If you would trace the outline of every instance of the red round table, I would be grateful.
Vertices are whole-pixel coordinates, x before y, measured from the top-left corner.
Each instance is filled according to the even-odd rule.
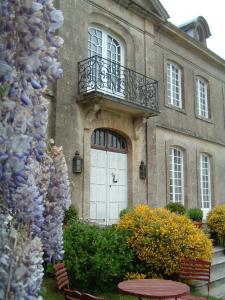
[[[170,280],[156,279],[137,279],[133,280],[129,280],[121,282],[118,284],[118,288],[120,292],[138,297],[141,299],[141,297],[148,298],[164,299],[171,298],[177,299],[177,297],[183,296],[189,293],[191,291],[190,290],[189,286],[183,283]]]

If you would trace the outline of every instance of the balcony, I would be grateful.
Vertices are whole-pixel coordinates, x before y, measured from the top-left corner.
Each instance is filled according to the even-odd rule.
[[[159,114],[158,89],[158,82],[155,80],[136,72],[110,60],[101,57],[101,56],[96,55],[78,63],[79,80],[78,85],[79,93],[80,95],[79,102],[83,104],[92,102],[97,103],[101,103],[101,106],[104,107],[115,110],[123,111],[136,117],[139,116],[146,116],[144,117],[154,116]]]

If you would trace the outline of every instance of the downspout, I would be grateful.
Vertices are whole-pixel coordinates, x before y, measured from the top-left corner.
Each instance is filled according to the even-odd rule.
[[[84,194],[84,186],[85,174],[84,169],[85,171],[85,163],[86,157],[84,157],[85,155],[85,148],[84,150],[85,146],[85,129],[83,129],[83,165],[82,180],[82,187],[81,185],[82,193],[82,210],[81,215],[82,213],[82,219],[84,219],[84,203],[85,199]]]
[[[149,204],[148,193],[148,184],[149,180],[148,179],[149,172],[148,171],[148,123],[146,120],[145,127],[146,143],[146,197],[147,205]]]
[[[149,183],[148,176],[148,143],[148,118],[145,123],[145,138],[146,146],[145,144],[146,160],[146,199],[147,205],[149,204],[148,193],[148,181]],[[145,17],[144,24],[144,68],[145,76],[147,76],[147,65],[146,67],[147,59],[146,42],[146,19]]]

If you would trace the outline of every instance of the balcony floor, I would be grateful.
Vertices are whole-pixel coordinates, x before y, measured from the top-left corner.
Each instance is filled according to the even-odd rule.
[[[112,96],[102,91],[95,91],[95,90],[90,92],[84,93],[80,95],[77,102],[80,104],[86,105],[91,103],[95,103],[100,105],[103,108],[107,110],[116,111],[128,114],[134,117],[151,117],[156,116],[161,112],[153,110],[145,106],[139,105],[135,102],[133,103],[130,101],[126,101],[126,99],[121,97],[120,95],[117,96],[116,94]]]

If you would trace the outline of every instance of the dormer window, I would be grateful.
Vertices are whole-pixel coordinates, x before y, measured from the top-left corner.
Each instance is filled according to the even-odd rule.
[[[200,17],[194,19],[179,26],[180,29],[186,33],[191,37],[200,42],[206,45],[206,41],[211,35],[209,27],[207,22],[202,16],[198,16]]]
[[[201,26],[198,26],[196,32],[196,37],[200,42],[205,43],[206,43],[205,39]]]

